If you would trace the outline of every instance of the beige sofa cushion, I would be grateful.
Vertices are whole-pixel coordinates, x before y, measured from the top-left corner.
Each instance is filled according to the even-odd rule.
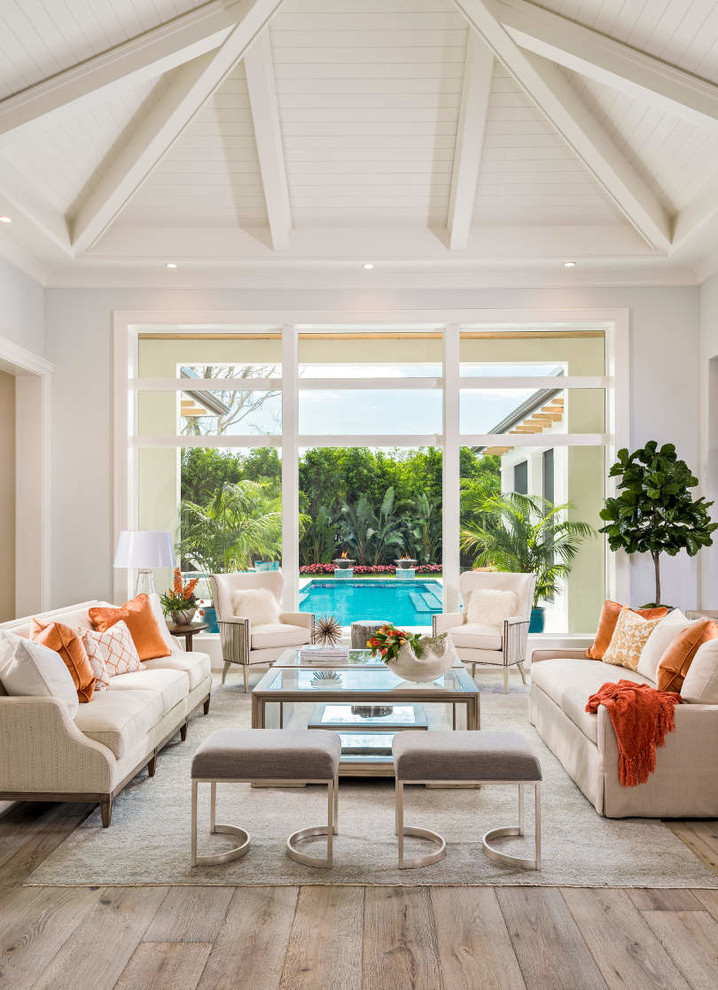
[[[113,694],[125,691],[145,690],[158,693],[161,699],[162,713],[165,714],[173,709],[189,693],[186,673],[180,670],[164,669],[156,669],[152,670],[142,669],[135,672],[124,674],[111,678],[109,692]]]
[[[188,680],[190,691],[194,690],[203,680],[211,675],[211,663],[209,655],[199,652],[177,652],[168,657],[163,657],[144,662],[143,666],[144,670],[170,669],[184,672]]]
[[[683,701],[694,704],[718,705],[718,638],[707,642],[700,646],[694,657],[683,682],[680,692]]]
[[[310,630],[306,627],[277,622],[251,626],[251,649],[256,650],[303,645],[310,642],[311,636]]]
[[[451,628],[447,630],[456,648],[465,648],[498,651],[502,650],[502,635],[500,627],[468,622],[462,625]]]
[[[90,703],[81,705],[74,723],[87,737],[107,746],[119,760],[137,744],[139,740],[159,723],[163,715],[162,696],[158,690],[107,690],[95,695]],[[139,675],[119,675],[125,677]]]
[[[616,682],[621,679],[654,686],[649,679],[636,672],[626,668],[617,669],[606,665],[601,661],[569,659],[553,659],[534,664],[531,668],[531,681],[549,697],[593,743],[597,745],[597,715],[586,713],[585,708],[590,696],[598,691],[605,682]]]

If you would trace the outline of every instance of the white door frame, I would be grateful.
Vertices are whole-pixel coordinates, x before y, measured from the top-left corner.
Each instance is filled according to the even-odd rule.
[[[51,414],[51,378],[54,366],[44,358],[0,336],[0,369],[16,377],[15,420],[16,451],[15,457],[16,491],[15,528],[15,615],[26,615],[50,608],[51,590],[50,544]]]

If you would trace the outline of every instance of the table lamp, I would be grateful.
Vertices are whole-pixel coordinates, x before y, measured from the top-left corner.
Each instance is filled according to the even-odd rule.
[[[137,568],[137,576],[135,594],[144,593],[150,594],[156,592],[153,568],[173,568],[177,565],[171,533],[167,531],[121,531],[118,539],[114,562],[116,568]]]

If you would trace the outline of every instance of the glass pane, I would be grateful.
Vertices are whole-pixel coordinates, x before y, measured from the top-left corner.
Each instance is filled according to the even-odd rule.
[[[442,556],[442,455],[439,449],[429,448],[377,451],[366,448],[314,448],[300,451],[299,466],[300,508],[300,610],[336,616],[342,626],[361,619],[379,619],[416,627],[430,627],[432,615],[442,610],[441,560]]]
[[[138,435],[145,436],[195,435],[199,436],[280,435],[282,430],[282,404],[281,391],[229,390],[200,391],[195,389],[180,392],[160,391],[140,391],[137,398]]]
[[[137,453],[138,499],[138,529],[173,531],[176,541],[191,539],[191,543],[180,556],[182,571],[206,573],[251,567],[259,560],[281,560],[281,462],[279,451],[273,448],[260,448],[238,452],[212,448],[196,448],[181,450],[139,448]],[[203,583],[200,588],[201,597],[209,598],[208,588]],[[169,583],[171,575],[168,571],[162,579]],[[158,576],[157,589],[165,590]],[[186,504],[181,514],[181,502]]]
[[[248,332],[234,334],[228,333],[217,334],[213,340],[212,334],[188,334],[141,336],[138,343],[138,376],[149,378],[173,378],[180,377],[184,368],[188,374],[203,377],[281,377],[281,335],[277,333]]]
[[[442,390],[330,390],[301,390],[299,392],[299,433],[306,435],[344,435],[361,434],[376,435],[427,434],[442,433]]]
[[[465,376],[538,376],[558,374],[595,376],[605,374],[605,333],[599,330],[579,331],[527,330],[507,331],[463,330],[460,337],[461,374]]]
[[[345,332],[334,334],[299,334],[299,378],[355,378],[370,379],[416,377],[440,377],[442,373],[442,342],[440,333],[432,332],[360,333]]]
[[[522,533],[527,521],[536,526],[551,509],[552,505],[567,506],[557,516],[557,524],[585,522],[597,530],[602,524],[599,515],[605,495],[606,460],[605,448],[597,446],[553,447],[548,446],[514,447],[461,448],[461,491],[460,514],[462,571],[477,566],[496,566],[500,570],[525,570],[527,538]],[[584,539],[577,538],[578,553],[571,562],[569,573],[558,578],[553,594],[546,594],[538,604],[545,608],[545,631],[549,633],[587,633],[594,629],[606,594],[605,539],[596,534]],[[500,510],[501,496],[516,492],[535,498],[536,508],[506,505],[503,516]],[[548,521],[543,532],[550,544],[553,531]],[[547,551],[546,564],[556,563],[559,558]]]
[[[574,389],[561,390],[549,389],[462,389],[460,397],[460,433],[467,434],[512,433],[548,436],[558,433],[603,433],[605,429],[605,389]]]

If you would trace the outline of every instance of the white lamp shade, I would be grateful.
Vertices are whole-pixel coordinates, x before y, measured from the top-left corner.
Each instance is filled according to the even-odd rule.
[[[166,531],[121,531],[118,541],[115,555],[114,566],[120,568],[137,568],[141,569],[162,568],[174,568],[176,564],[174,548],[171,533]]]

